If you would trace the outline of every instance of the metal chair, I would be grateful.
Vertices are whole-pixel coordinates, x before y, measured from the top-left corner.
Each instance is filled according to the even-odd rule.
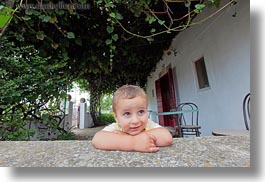
[[[182,111],[184,112],[180,114],[178,119],[179,119],[180,126],[182,138],[185,135],[194,135],[198,137],[199,137],[201,132],[200,131],[201,127],[198,120],[199,114],[198,106],[197,105],[193,103],[188,102],[186,103],[182,103],[178,105],[177,109],[178,111]]]
[[[243,104],[243,113],[244,121],[246,129],[247,130],[251,129],[250,128],[250,93],[249,93],[244,97]]]

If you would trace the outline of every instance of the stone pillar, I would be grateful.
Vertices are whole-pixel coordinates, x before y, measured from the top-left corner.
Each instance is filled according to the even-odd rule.
[[[64,106],[65,116],[63,124],[63,128],[67,130],[68,130],[72,127],[73,123],[72,125],[73,108],[73,102],[71,101],[71,97],[72,98],[70,94],[67,95],[67,100],[64,101]]]
[[[73,103],[74,102],[70,101],[68,103],[68,118],[67,125],[67,129],[70,129],[73,125],[72,118],[73,120],[72,116],[73,118]]]
[[[87,105],[84,98],[81,98],[80,101],[80,110],[79,115],[80,113],[80,119],[79,128],[82,129],[87,128],[87,122],[86,115]]]

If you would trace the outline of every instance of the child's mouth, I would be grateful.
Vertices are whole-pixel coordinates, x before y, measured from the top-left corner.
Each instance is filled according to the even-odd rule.
[[[131,130],[137,130],[141,127],[139,126],[135,127],[130,127]]]

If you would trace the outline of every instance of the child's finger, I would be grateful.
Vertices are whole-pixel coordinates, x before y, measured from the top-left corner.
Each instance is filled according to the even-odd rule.
[[[155,141],[157,140],[155,136],[151,134],[149,134],[150,138]]]
[[[150,152],[155,152],[159,151],[159,147],[150,147]]]
[[[155,144],[157,140],[155,136],[150,134],[149,137],[150,135],[150,142]]]

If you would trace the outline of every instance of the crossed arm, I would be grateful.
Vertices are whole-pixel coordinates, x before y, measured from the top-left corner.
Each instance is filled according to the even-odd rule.
[[[111,132],[107,131],[100,131],[96,133],[92,140],[92,144],[93,144],[95,148],[106,150],[117,150],[128,151],[149,152],[157,152],[159,149],[159,147],[168,146],[172,144],[172,136],[167,129],[160,127],[162,128],[155,128],[148,131],[144,131],[139,134],[134,136],[126,134],[126,133],[118,131]]]

